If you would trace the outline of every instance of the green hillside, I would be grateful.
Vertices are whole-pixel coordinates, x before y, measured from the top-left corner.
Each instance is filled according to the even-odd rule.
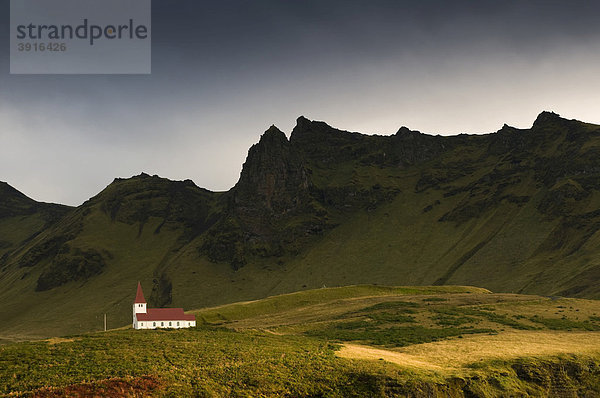
[[[357,284],[432,285],[473,285],[499,292],[592,298],[600,298],[600,233],[600,126],[562,118],[546,111],[538,116],[531,129],[517,129],[507,126],[490,135],[433,136],[402,128],[392,136],[370,136],[337,130],[325,124],[300,117],[289,139],[273,125],[250,150],[238,182],[229,192],[217,193],[198,188],[192,181],[172,181],[145,174],[112,182],[106,189],[77,208],[36,203],[5,184],[0,191],[0,317],[0,338],[14,340],[99,330],[106,312],[111,326],[128,325],[136,281],[140,280],[152,306],[181,306],[188,309],[262,298],[266,296],[315,288]]]
[[[37,234],[48,228],[72,209],[68,207],[60,205],[41,203],[37,202],[18,191],[4,182],[0,182],[0,266],[5,266],[12,251],[17,249],[25,243],[34,239]]]
[[[0,346],[0,394],[47,396],[186,396],[231,397],[263,396],[326,397],[449,397],[552,396],[561,397],[594,396],[600,394],[600,304],[596,300],[546,298],[538,296],[494,293],[481,288],[445,286],[389,287],[361,285],[338,288],[324,288],[197,310],[198,327],[184,330],[133,330],[129,327],[118,330]]]

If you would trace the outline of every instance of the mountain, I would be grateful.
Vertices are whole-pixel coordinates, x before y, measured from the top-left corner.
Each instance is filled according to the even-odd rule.
[[[67,206],[36,202],[23,194],[4,182],[0,182],[0,268],[5,269],[10,255],[19,251],[20,247],[35,239],[39,234],[48,229],[73,209]]]
[[[600,298],[600,256],[600,126],[563,118],[552,112],[542,112],[528,130],[504,125],[498,132],[482,135],[432,136],[403,127],[391,136],[366,135],[338,130],[322,122],[299,118],[289,138],[273,125],[249,151],[237,184],[229,192],[217,193],[198,188],[192,181],[172,181],[144,174],[127,179],[117,179],[96,196],[76,208],[36,203],[5,184],[0,189],[0,300],[5,304],[0,311],[0,336],[12,339],[35,335],[41,336],[100,329],[104,312],[113,326],[130,323],[130,306],[138,279],[151,292],[150,305],[173,305],[191,309],[312,288],[363,283],[407,285],[475,285],[501,292]]]

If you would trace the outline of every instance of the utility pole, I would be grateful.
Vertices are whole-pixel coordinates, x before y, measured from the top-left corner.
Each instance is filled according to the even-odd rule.
[[[104,331],[107,331],[107,320],[106,313],[104,313]]]

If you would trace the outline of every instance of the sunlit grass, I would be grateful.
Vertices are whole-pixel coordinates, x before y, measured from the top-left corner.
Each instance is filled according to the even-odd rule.
[[[600,351],[600,331],[575,330],[573,324],[600,326],[600,303],[590,300],[554,300],[533,296],[491,293],[485,290],[466,287],[405,287],[352,286],[338,289],[320,289],[196,311],[200,327],[191,329],[134,331],[127,329],[0,346],[0,395],[10,393],[89,391],[113,392],[120,388],[130,394],[169,396],[212,396],[219,397],[272,396],[381,397],[412,394],[424,388],[436,396],[468,391],[477,396],[543,395],[556,383],[568,384],[575,392],[600,390]],[[544,316],[534,319],[532,308]],[[578,369],[576,373],[562,372],[565,368]]]

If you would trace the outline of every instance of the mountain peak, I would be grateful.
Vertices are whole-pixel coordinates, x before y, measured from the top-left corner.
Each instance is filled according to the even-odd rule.
[[[284,132],[278,129],[277,126],[273,125],[267,129],[260,137],[260,139],[256,145],[262,146],[266,145],[267,146],[280,145],[288,141],[287,137]]]
[[[519,129],[516,128],[505,123],[504,123],[501,129],[496,132],[496,133],[503,134],[519,132]]]
[[[533,127],[539,127],[547,125],[556,123],[556,122],[564,120],[560,116],[560,115],[554,112],[548,111],[544,111],[539,114],[534,122]]]
[[[415,131],[411,130],[405,126],[403,126],[394,134],[398,137],[403,138],[413,138],[422,134],[418,131]]]
[[[0,197],[2,200],[4,202],[17,200],[26,203],[35,203],[35,201],[16,189],[6,182],[0,181]]]
[[[297,143],[301,141],[305,142],[311,142],[317,145],[322,145],[324,140],[330,139],[332,136],[345,135],[350,133],[333,128],[323,121],[318,121],[310,120],[303,116],[300,116],[297,120],[297,124],[292,130],[290,138],[290,142]]]
[[[301,202],[300,197],[305,195],[308,184],[306,175],[301,161],[293,150],[285,134],[275,126],[271,126],[261,137],[259,142],[250,148],[238,182],[235,187],[236,197],[236,202],[246,208],[254,208],[262,206],[270,211],[284,212],[294,207]]]
[[[311,121],[302,115],[298,117],[296,121],[296,127],[305,127],[310,125],[311,123]]]
[[[61,205],[57,205],[49,203],[37,202],[16,189],[6,182],[0,181],[0,219],[7,217],[32,214],[39,210],[42,213],[46,222],[54,221],[61,215],[70,209],[68,206]]]
[[[283,139],[283,140],[287,141],[287,138],[285,134],[278,128],[274,125],[271,125],[263,134],[259,142],[262,142],[266,140],[279,140]]]

